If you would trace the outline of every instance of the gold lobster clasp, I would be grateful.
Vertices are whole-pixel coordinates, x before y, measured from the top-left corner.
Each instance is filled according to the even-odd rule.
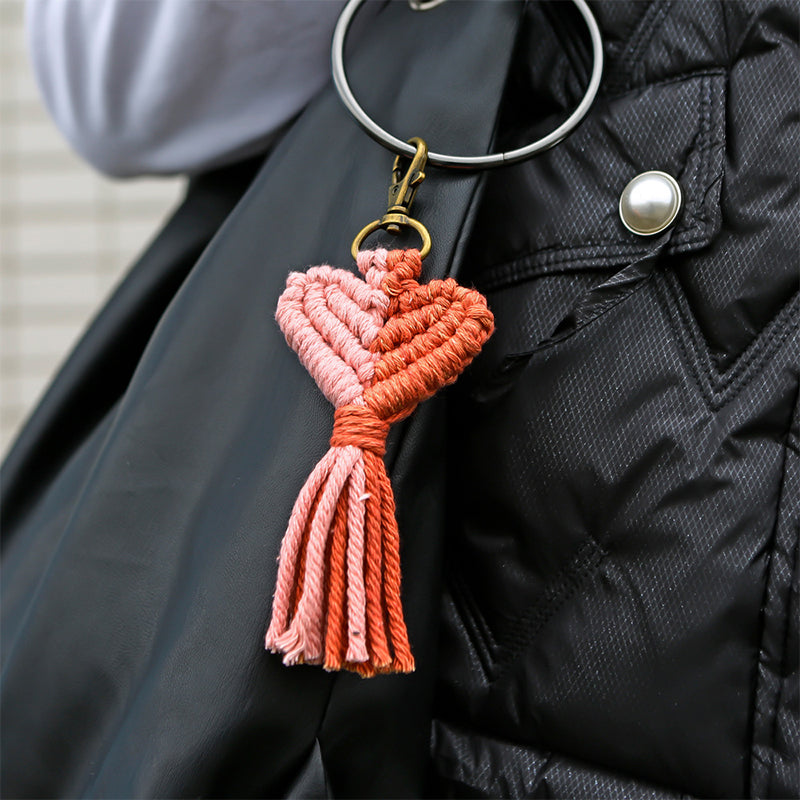
[[[409,157],[398,155],[395,159],[392,172],[392,182],[389,187],[387,212],[383,217],[370,223],[361,230],[355,238],[351,247],[351,253],[355,259],[364,240],[377,229],[384,229],[393,234],[399,233],[402,227],[410,227],[418,232],[422,240],[419,256],[424,259],[429,253],[431,248],[431,237],[423,224],[409,216],[410,208],[419,186],[425,178],[425,169],[428,151],[426,143],[420,137],[414,137],[408,141],[416,147],[416,152],[410,159],[410,165],[404,169],[403,162]]]

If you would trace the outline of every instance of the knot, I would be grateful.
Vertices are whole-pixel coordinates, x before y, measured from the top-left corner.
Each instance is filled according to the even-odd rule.
[[[349,404],[337,408],[335,412],[333,432],[329,443],[333,447],[353,446],[372,452],[381,457],[384,455],[386,438],[390,427],[389,423],[382,420],[369,408],[363,405]]]
[[[359,251],[357,258],[357,266],[359,271],[364,277],[370,287],[380,290],[381,284],[387,273],[387,259],[388,251],[381,248],[373,250]]]
[[[383,280],[381,287],[386,294],[393,298],[411,286],[416,285],[416,280],[421,274],[421,259],[418,249],[411,250],[396,250],[388,251],[386,257],[386,267],[388,271]]]

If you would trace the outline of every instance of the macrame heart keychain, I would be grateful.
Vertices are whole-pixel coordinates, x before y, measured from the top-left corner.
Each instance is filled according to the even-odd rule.
[[[281,547],[271,623],[266,638],[266,648],[284,654],[284,663],[320,663],[328,670],[350,669],[366,676],[387,672],[410,672],[415,668],[401,606],[400,550],[393,492],[383,459],[390,424],[409,416],[418,404],[457,378],[493,332],[493,318],[482,295],[449,279],[419,283],[422,261],[430,248],[430,237],[424,227],[407,213],[423,174],[428,150],[422,140],[413,139],[418,151],[404,174],[399,155],[395,161],[387,215],[364,228],[353,243],[353,253],[363,279],[346,270],[323,266],[290,274],[275,316],[288,342],[336,410],[330,449],[310,475],[295,503]],[[422,250],[358,250],[360,243],[377,228],[395,229],[410,225],[423,236]]]
[[[349,87],[344,68],[344,45],[350,23],[363,0],[348,0],[336,25],[332,45],[333,80],[340,97],[357,122],[375,139],[396,153],[387,214],[363,228],[351,247],[361,278],[346,270],[323,266],[290,275],[275,316],[287,340],[336,411],[330,449],[312,472],[296,500],[280,550],[278,577],[265,647],[283,655],[285,664],[318,663],[328,670],[353,670],[364,676],[415,669],[401,606],[400,551],[393,492],[383,460],[389,425],[410,415],[418,404],[455,380],[477,354],[493,330],[493,318],[482,295],[449,279],[420,283],[421,263],[432,247],[427,229],[408,214],[427,162],[439,167],[487,169],[519,162],[551,148],[573,131],[589,110],[599,88],[603,62],[603,48],[599,28],[585,0],[571,0],[589,28],[594,62],[586,93],[574,111],[553,132],[519,149],[489,155],[465,156],[430,153],[421,138],[403,142],[380,127],[361,108]],[[414,229],[422,239],[421,249],[359,251],[362,242],[379,228],[395,233],[405,226]],[[443,0],[410,0],[411,7],[422,12],[439,5]],[[404,171],[402,159],[411,159]]]

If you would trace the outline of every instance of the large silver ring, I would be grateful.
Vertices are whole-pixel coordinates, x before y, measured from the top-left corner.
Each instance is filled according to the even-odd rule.
[[[565,121],[549,134],[523,147],[502,153],[478,156],[457,156],[429,152],[428,163],[441,167],[468,169],[491,168],[521,161],[555,146],[575,129],[587,113],[599,89],[603,67],[603,50],[602,39],[598,25],[585,0],[571,0],[577,8],[588,28],[591,39],[593,55],[593,68],[587,89],[580,103]],[[358,9],[366,0],[349,0],[339,18],[334,32],[331,55],[334,84],[343,102],[360,126],[375,140],[397,154],[411,156],[415,154],[414,147],[392,135],[370,118],[356,100],[347,80],[344,64],[344,46],[350,24]],[[421,130],[418,135],[426,135]]]

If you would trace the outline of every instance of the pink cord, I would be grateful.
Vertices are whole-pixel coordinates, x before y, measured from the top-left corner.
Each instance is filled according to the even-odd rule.
[[[283,652],[285,664],[322,661],[325,552],[336,504],[345,486],[349,482],[347,558],[347,660],[355,663],[368,661],[366,642],[366,594],[364,586],[364,545],[365,477],[363,454],[359,447],[332,447],[315,467],[295,502],[279,555],[279,572],[273,603],[273,615],[265,641],[267,649]],[[288,275],[287,286],[278,303],[276,318],[288,342],[330,402],[337,408],[350,404],[363,405],[363,390],[373,382],[375,362],[380,355],[369,350],[385,322],[390,299],[380,288],[387,271],[385,249],[360,253],[357,264],[366,281],[348,271],[324,265]],[[304,530],[318,492],[323,491],[312,525],[306,549],[303,593],[290,623],[290,609]]]

